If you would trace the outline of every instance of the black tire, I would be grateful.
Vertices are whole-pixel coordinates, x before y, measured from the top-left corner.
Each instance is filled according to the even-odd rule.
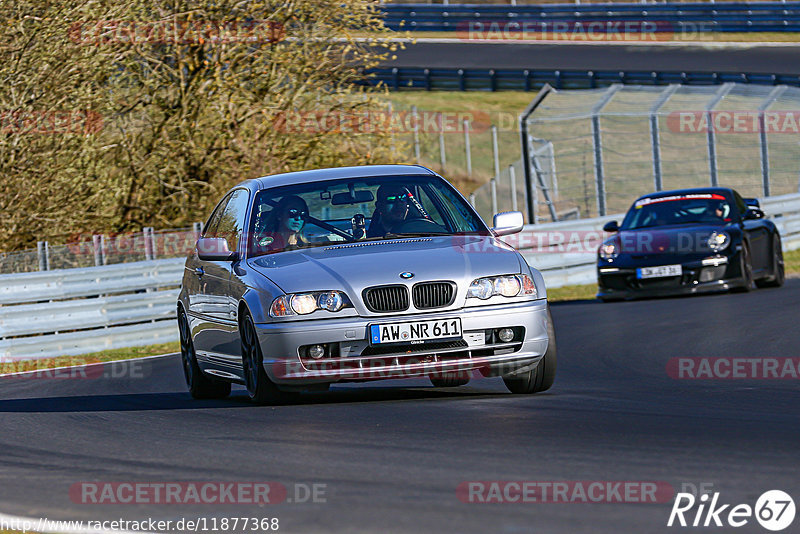
[[[429,376],[431,382],[434,387],[450,388],[455,387],[459,387],[468,384],[470,380],[468,373],[465,371],[460,372],[444,372],[436,376]]]
[[[263,365],[263,356],[257,337],[254,323],[249,313],[244,313],[240,325],[240,335],[244,377],[248,395],[251,401],[257,404],[280,404],[286,397],[268,377]]]
[[[732,289],[733,292],[738,292],[742,293],[751,291],[753,287],[753,281],[752,266],[748,247],[743,242],[740,257],[740,268],[742,275],[742,279],[743,285]]]
[[[773,262],[773,274],[769,277],[756,281],[756,285],[760,288],[769,287],[779,287],[783,285],[785,281],[785,270],[781,239],[779,235],[775,235],[773,238],[772,250]]]
[[[547,349],[543,357],[535,368],[527,372],[503,378],[504,383],[511,393],[518,394],[527,394],[536,393],[548,390],[554,382],[556,373],[557,361],[557,353],[556,340],[552,318],[549,307],[547,312],[548,324],[547,330],[549,340]]]
[[[196,399],[218,399],[227,397],[231,391],[231,383],[213,380],[206,376],[198,366],[195,351],[188,321],[184,309],[179,309],[178,321],[182,363],[187,386],[192,397]]]

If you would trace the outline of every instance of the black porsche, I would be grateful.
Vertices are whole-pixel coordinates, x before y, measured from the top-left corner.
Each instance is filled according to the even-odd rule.
[[[784,265],[780,235],[774,223],[766,218],[756,199],[743,199],[734,189],[716,187],[657,192],[643,196],[633,203],[620,226],[615,220],[604,225],[604,231],[614,233],[599,246],[597,265],[599,290],[597,297],[604,301],[638,297],[727,290],[748,291],[753,287],[781,286],[784,281]]]

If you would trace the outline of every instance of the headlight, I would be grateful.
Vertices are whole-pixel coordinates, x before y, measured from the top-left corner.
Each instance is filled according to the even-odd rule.
[[[708,246],[711,250],[715,252],[719,252],[723,250],[729,246],[731,241],[729,236],[726,232],[718,231],[712,232],[707,241]]]
[[[532,295],[536,298],[537,292],[536,287],[531,277],[527,275],[503,275],[505,276],[488,277],[477,279],[473,281],[468,289],[467,298],[477,298],[485,300],[497,295],[509,297]]]
[[[337,291],[323,291],[319,292],[296,294],[289,294],[278,297],[273,302],[270,308],[270,315],[274,317],[283,317],[297,315],[306,315],[318,310],[326,310],[332,312],[337,312],[351,304],[344,293]]]
[[[616,238],[612,238],[602,243],[600,247],[598,252],[600,257],[605,260],[613,260],[619,256],[619,247]]]

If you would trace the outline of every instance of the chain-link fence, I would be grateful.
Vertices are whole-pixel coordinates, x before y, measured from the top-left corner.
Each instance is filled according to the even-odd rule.
[[[51,245],[46,241],[39,241],[36,249],[32,249],[6,253],[0,253],[0,274],[6,274],[97,266],[186,256],[192,250],[200,232],[201,223],[196,223],[190,228],[155,231],[151,228],[144,228],[141,232],[107,235],[94,235],[90,238],[59,245]]]
[[[529,155],[529,177],[533,191],[534,222],[588,217],[624,212],[636,197],[653,191],[716,185],[735,188],[746,197],[763,197],[800,191],[800,89],[786,86],[757,86],[733,83],[709,86],[670,85],[665,87],[614,85],[604,89],[555,91],[549,89],[526,120]],[[512,208],[509,202],[497,207],[501,210]],[[524,183],[517,174],[517,184]]]

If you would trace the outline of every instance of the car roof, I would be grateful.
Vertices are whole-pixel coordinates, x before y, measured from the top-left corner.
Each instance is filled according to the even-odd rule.
[[[640,196],[636,201],[647,198],[659,198],[667,196],[682,195],[702,193],[714,193],[730,195],[732,194],[732,189],[723,187],[706,187],[702,188],[693,188],[662,191],[651,193]]]
[[[373,165],[327,168],[290,172],[271,175],[244,181],[235,187],[243,186],[258,190],[281,186],[345,178],[371,178],[385,176],[437,175],[432,170],[420,165],[396,165]]]

